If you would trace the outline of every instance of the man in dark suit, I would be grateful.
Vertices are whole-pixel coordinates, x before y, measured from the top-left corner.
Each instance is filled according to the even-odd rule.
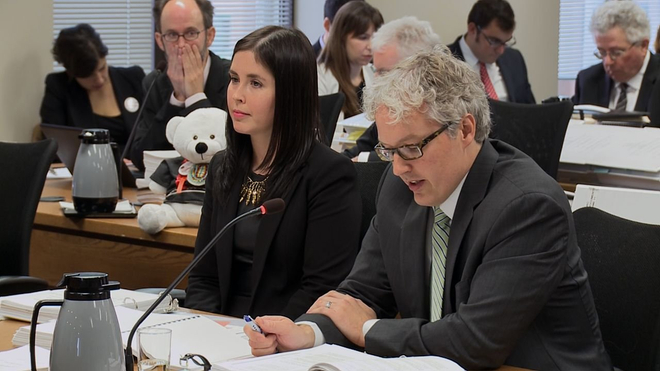
[[[143,115],[137,126],[134,141],[131,148],[131,158],[138,168],[144,170],[143,157],[143,150],[159,150],[174,149],[166,139],[165,128],[170,119],[175,116],[185,116],[195,109],[205,107],[217,107],[226,110],[226,92],[229,79],[229,61],[220,58],[208,50],[215,38],[215,29],[212,22],[213,6],[208,0],[157,0],[154,6],[154,16],[157,27],[155,38],[160,49],[164,51],[167,58],[167,73],[153,72],[145,78],[145,82],[154,83],[153,89],[146,98]]]
[[[318,40],[313,44],[313,48],[315,53],[318,58],[327,41],[328,36],[330,32],[330,28],[336,14],[341,7],[345,4],[351,1],[365,1],[363,0],[326,0],[324,4],[324,18],[323,22],[324,34],[320,36]]]
[[[654,55],[649,51],[650,35],[650,26],[645,11],[634,2],[606,2],[594,12],[591,22],[591,30],[594,35],[597,48],[595,55],[603,62],[578,72],[573,99],[574,104],[592,104],[620,111],[637,111],[650,112],[654,104],[660,104],[651,99],[652,92],[660,77],[660,56]]]
[[[389,22],[383,25],[372,37],[373,65],[375,69],[374,76],[379,76],[389,71],[400,61],[412,55],[419,50],[428,50],[441,43],[441,39],[433,30],[429,22],[419,20],[415,17],[407,16]],[[378,142],[378,132],[375,124],[371,124],[357,140],[355,146],[345,150],[341,153],[357,162],[380,161],[373,148]]]
[[[580,256],[571,210],[561,187],[522,152],[502,142],[488,139],[490,119],[488,102],[478,75],[463,63],[450,56],[444,46],[402,61],[395,69],[375,80],[365,93],[365,113],[375,118],[379,133],[378,155],[394,163],[380,182],[376,213],[353,268],[339,288],[319,298],[297,324],[280,317],[260,317],[255,320],[267,336],[245,328],[255,355],[310,347],[325,342],[358,348],[379,356],[434,355],[450,358],[466,369],[493,369],[505,364],[539,370],[613,370],[604,348],[589,283]]]
[[[480,76],[489,98],[518,103],[536,103],[528,79],[526,65],[522,54],[517,50],[510,48],[516,43],[513,34],[515,27],[515,20],[514,13],[509,3],[505,0],[479,0],[473,6],[468,16],[468,29],[466,34],[457,38],[454,43],[448,46],[454,56],[470,65]]]

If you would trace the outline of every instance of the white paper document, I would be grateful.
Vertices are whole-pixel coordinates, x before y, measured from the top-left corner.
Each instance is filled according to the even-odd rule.
[[[561,163],[599,166],[607,168],[624,169],[655,173],[660,172],[660,129],[651,127],[639,128],[571,123],[567,130],[560,159]]]
[[[660,225],[660,192],[656,191],[621,188],[595,186],[585,185],[577,185],[574,199],[572,203],[572,210],[574,211],[583,207],[595,207],[614,215],[630,220],[650,224]]]
[[[383,358],[335,345],[325,344],[314,348],[291,352],[282,353],[261,357],[230,361],[214,365],[213,370],[234,371],[333,371],[418,371],[422,370],[447,371],[464,370],[454,362],[445,358],[432,356],[418,357]]]
[[[41,300],[63,300],[64,296],[64,289],[56,289],[23,294],[12,295],[0,299],[0,315],[10,318],[30,322],[35,304]],[[147,293],[123,289],[111,291],[111,298],[115,306],[123,306],[141,310],[146,310],[158,297],[158,295]],[[44,323],[56,319],[59,313],[60,307],[49,306],[47,307],[42,307],[39,313],[38,323]],[[163,311],[169,307],[169,301],[167,298],[157,307],[156,311]]]
[[[31,363],[30,359],[29,346],[26,346],[21,347],[1,352],[0,353],[0,371],[29,371],[31,368]],[[50,354],[49,351],[40,347],[35,347],[35,355],[37,370],[40,371],[48,371]]]

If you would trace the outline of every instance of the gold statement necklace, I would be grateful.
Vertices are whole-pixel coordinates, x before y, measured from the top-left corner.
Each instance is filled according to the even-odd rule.
[[[240,193],[241,199],[240,197],[239,203],[245,201],[245,205],[256,205],[261,199],[265,191],[265,182],[267,181],[268,177],[267,177],[260,181],[254,181],[248,176],[246,180],[242,185]]]

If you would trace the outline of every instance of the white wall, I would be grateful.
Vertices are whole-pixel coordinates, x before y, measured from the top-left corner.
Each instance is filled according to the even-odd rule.
[[[2,50],[0,57],[0,113],[0,140],[25,142],[30,141],[33,127],[40,122],[39,109],[44,90],[44,79],[47,73],[52,72],[52,58],[50,52],[52,45],[52,0],[0,0],[0,43]]]
[[[294,25],[308,36],[312,44],[316,42],[320,36],[324,31],[322,24],[323,20],[323,6],[326,0],[294,0]]]
[[[520,50],[525,58],[528,70],[528,75],[533,91],[538,102],[548,97],[557,95],[558,26],[559,22],[559,0],[509,0],[516,16],[517,26],[514,34],[517,40],[516,48]],[[381,0],[368,0],[369,3],[380,10],[386,22],[407,15],[413,15],[420,19],[429,21],[434,29],[442,38],[443,42],[449,44],[457,37],[467,31],[467,16],[474,2],[470,0],[407,0],[403,1]],[[294,22],[313,42],[322,32],[323,4],[325,0],[296,0]]]

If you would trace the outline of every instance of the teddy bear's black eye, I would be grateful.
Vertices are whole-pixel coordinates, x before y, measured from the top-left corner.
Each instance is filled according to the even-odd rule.
[[[193,140],[197,140],[198,138],[198,136],[196,135],[194,135]]]
[[[210,136],[210,140],[211,138],[212,140],[215,139],[215,135],[211,134]]]

